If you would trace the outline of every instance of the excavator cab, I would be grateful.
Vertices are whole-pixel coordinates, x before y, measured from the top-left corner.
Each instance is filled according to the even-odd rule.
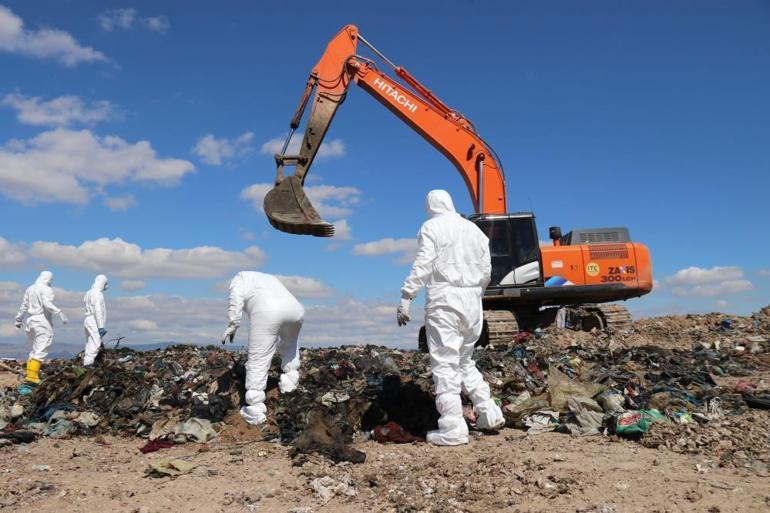
[[[490,286],[542,286],[541,259],[537,231],[534,214],[525,212],[496,215],[484,214],[476,214],[469,217],[485,234],[489,239],[490,252],[492,267]]]

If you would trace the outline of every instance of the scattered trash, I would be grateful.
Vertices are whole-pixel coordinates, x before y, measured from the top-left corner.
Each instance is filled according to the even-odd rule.
[[[579,382],[571,379],[554,366],[549,368],[548,379],[548,391],[551,407],[559,411],[566,411],[567,402],[572,398],[577,397],[585,397],[590,398],[602,392],[606,387],[598,383],[584,382]]]
[[[558,427],[559,413],[558,411],[542,410],[527,416],[524,420],[524,424],[527,428],[527,435],[536,435],[551,431],[552,431]]]
[[[602,408],[596,401],[586,397],[572,397],[568,402],[568,407],[572,415],[570,419],[565,422],[565,426],[570,434],[574,436],[585,436],[599,434],[602,428],[604,415]]]
[[[651,425],[656,422],[665,420],[665,416],[661,414],[658,410],[642,410],[640,411],[628,411],[617,415],[615,419],[615,433],[624,436],[631,436],[645,434]]]
[[[138,450],[143,454],[159,451],[158,450],[169,448],[174,446],[174,442],[169,440],[150,440]]]
[[[11,419],[15,419],[22,416],[24,412],[24,409],[22,405],[18,404],[14,404],[11,409],[10,411],[10,415]]]
[[[310,486],[313,491],[316,498],[321,504],[326,504],[334,497],[338,495],[343,496],[352,497],[357,495],[357,491],[351,479],[349,478],[341,480],[337,480],[329,476],[326,476],[313,479],[310,483]]]
[[[162,460],[155,463],[150,463],[148,468],[145,472],[148,477],[176,477],[191,472],[195,467],[195,465],[184,460],[178,459],[168,461]]]
[[[596,401],[600,405],[604,412],[608,414],[619,413],[625,410],[624,406],[625,404],[625,398],[623,394],[613,389],[610,389],[603,392],[596,397]]]
[[[193,417],[176,426],[174,432],[176,436],[176,440],[181,442],[186,441],[193,441],[199,443],[205,443],[216,437],[217,433],[213,428],[211,422],[207,419],[202,419]]]
[[[33,442],[37,438],[38,434],[34,432],[30,431],[12,431],[10,432],[0,432],[0,440],[8,440],[15,444],[25,444]]]
[[[373,434],[373,439],[380,443],[404,443],[423,442],[424,438],[415,436],[408,432],[401,426],[395,422],[391,421],[384,425],[375,427]]]
[[[92,412],[87,411],[83,412],[80,412],[73,417],[72,420],[74,422],[90,428],[97,426],[101,420],[101,417]]]
[[[351,346],[301,351],[301,386],[291,394],[277,393],[278,361],[273,361],[267,391],[268,422],[264,426],[241,431],[232,424],[240,419],[236,412],[243,403],[245,354],[226,351],[217,346],[202,347],[178,345],[143,353],[126,348],[103,350],[101,362],[86,370],[75,360],[52,360],[46,363],[45,379],[27,397],[10,388],[0,394],[0,439],[7,443],[27,443],[39,435],[52,437],[117,435],[141,437],[146,441],[206,442],[223,433],[277,441],[292,446],[290,453],[297,463],[305,453],[318,453],[336,462],[363,462],[367,455],[351,446],[355,437],[371,433],[372,438],[390,442],[419,440],[438,423],[428,354],[374,346]],[[755,408],[768,408],[767,384],[752,376],[767,360],[770,307],[747,318],[719,314],[661,317],[636,321],[623,335],[579,332],[553,327],[518,334],[512,345],[498,344],[477,349],[473,356],[496,396],[501,398],[507,427],[528,428],[532,434],[553,429],[578,434],[616,433],[645,435],[643,441],[675,447],[684,438],[683,450],[716,450],[716,445],[684,436],[676,429],[704,430],[748,417]],[[469,399],[465,398],[465,417],[472,425],[474,420]],[[664,418],[675,420],[660,427],[650,421]],[[762,430],[754,431],[753,439],[761,439]],[[723,379],[732,383],[720,388]]]
[[[757,385],[749,380],[745,378],[741,378],[736,384],[734,388],[734,393],[742,393],[749,392],[756,389]]]

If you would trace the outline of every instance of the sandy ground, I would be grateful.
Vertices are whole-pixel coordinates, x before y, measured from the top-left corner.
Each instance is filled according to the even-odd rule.
[[[0,448],[0,510],[50,512],[240,512],[244,511],[291,512],[429,511],[594,512],[757,512],[770,510],[770,477],[745,469],[719,468],[704,458],[676,454],[664,449],[647,449],[629,441],[615,441],[606,437],[573,438],[552,432],[529,438],[521,431],[506,429],[497,435],[474,438],[470,445],[456,448],[438,448],[424,444],[383,446],[369,440],[355,445],[368,454],[366,463],[334,465],[312,456],[300,466],[293,466],[286,447],[267,442],[185,444],[144,456],[137,451],[143,440],[109,437],[102,439],[40,440],[29,445]],[[179,458],[196,465],[190,473],[174,478],[149,478],[144,473],[150,462]],[[311,487],[312,480],[326,476],[351,485],[343,487],[355,496],[337,495],[324,504]]]

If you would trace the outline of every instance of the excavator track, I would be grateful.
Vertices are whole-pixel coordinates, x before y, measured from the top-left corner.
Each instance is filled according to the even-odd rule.
[[[584,331],[590,331],[594,328],[604,331],[621,331],[630,329],[632,324],[632,319],[629,311],[624,307],[618,304],[588,304],[575,308],[571,308],[568,315],[573,319],[579,319]]]
[[[585,304],[577,306],[567,307],[568,326],[575,331],[590,331],[594,329],[610,332],[624,331],[630,329],[632,325],[632,319],[629,311],[623,306],[616,304]],[[496,345],[507,345],[511,343],[519,331],[519,323],[515,314],[507,310],[484,310],[485,326],[477,346]],[[524,322],[528,322],[523,329],[532,329],[533,322],[543,327],[553,323],[553,314],[549,317],[540,317],[524,316]],[[424,325],[420,331],[418,338],[418,348],[424,352],[428,351]]]
[[[484,315],[488,336],[488,342],[493,345],[500,344],[507,344],[511,342],[519,330],[519,326],[516,317],[513,312],[505,310],[485,310]]]
[[[599,310],[604,318],[605,324],[604,329],[613,331],[626,330],[630,329],[632,324],[632,318],[630,312],[623,306],[616,304],[602,304],[596,306]]]

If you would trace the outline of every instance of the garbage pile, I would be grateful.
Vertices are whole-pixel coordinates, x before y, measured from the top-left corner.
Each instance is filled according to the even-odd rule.
[[[683,453],[692,449],[691,438],[701,450],[716,450],[717,435],[734,421],[767,407],[767,384],[757,377],[770,370],[770,307],[749,318],[732,319],[719,315],[638,321],[629,333],[577,333],[554,327],[518,335],[512,345],[478,348],[474,357],[504,409],[507,426],[526,430],[530,436],[554,430],[577,436],[604,434],[647,440],[649,445],[680,447]],[[43,383],[28,397],[19,397],[12,388],[0,392],[0,444],[24,442],[37,436],[60,437],[109,433],[141,437],[147,452],[184,442],[205,443],[221,435],[228,426],[241,421],[237,413],[242,404],[245,354],[230,352],[216,346],[202,347],[179,345],[156,351],[138,352],[127,348],[103,351],[95,367],[86,370],[75,360],[54,360],[45,366]],[[302,380],[298,391],[284,395],[277,393],[278,362],[274,360],[267,389],[268,422],[259,436],[292,445],[291,455],[299,464],[306,453],[317,452],[335,461],[363,462],[367,455],[352,446],[353,441],[371,438],[379,442],[418,443],[437,422],[428,354],[375,346],[347,346],[342,348],[302,350]],[[724,464],[740,460],[741,444],[735,444],[736,458],[724,457]],[[718,381],[731,377],[739,381],[736,386],[720,386]],[[476,420],[468,403],[464,409],[471,428]]]

